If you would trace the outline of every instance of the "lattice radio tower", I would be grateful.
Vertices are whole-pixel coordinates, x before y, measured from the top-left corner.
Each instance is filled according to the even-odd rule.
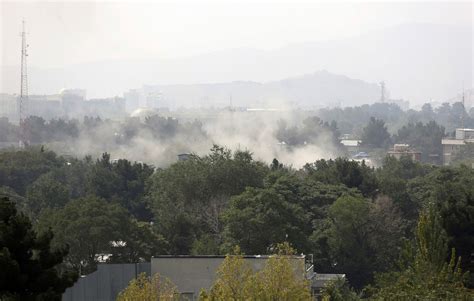
[[[22,24],[22,31],[20,35],[22,39],[21,60],[21,83],[20,87],[19,110],[19,124],[20,128],[19,133],[19,148],[25,148],[29,144],[28,137],[28,130],[26,121],[28,104],[28,90],[27,67],[27,55],[28,57],[27,49],[29,45],[27,44],[26,39],[25,22],[23,19]]]
[[[381,81],[380,84],[381,89],[381,93],[380,102],[383,103],[385,102],[386,94],[385,82],[383,81]]]

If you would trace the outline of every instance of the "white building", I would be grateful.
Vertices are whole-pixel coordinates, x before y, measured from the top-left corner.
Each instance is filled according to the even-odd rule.
[[[453,138],[448,138],[442,139],[443,153],[443,165],[450,165],[454,154],[460,150],[466,143],[474,143],[474,129],[456,129],[454,140]]]

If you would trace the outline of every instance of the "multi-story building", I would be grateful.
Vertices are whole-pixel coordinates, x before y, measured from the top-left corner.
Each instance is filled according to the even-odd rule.
[[[443,153],[443,165],[450,165],[454,155],[466,145],[466,143],[474,143],[474,129],[458,128],[460,129],[456,129],[454,138],[446,138],[442,139]]]
[[[409,145],[407,144],[394,144],[394,146],[392,150],[388,151],[388,155],[394,157],[399,160],[401,158],[405,156],[409,157],[414,161],[420,161],[421,159],[421,152],[411,149]]]

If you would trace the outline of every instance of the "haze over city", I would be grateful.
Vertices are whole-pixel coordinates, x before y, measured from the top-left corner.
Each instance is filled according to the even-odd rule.
[[[211,301],[230,300],[325,301],[474,300],[474,85],[473,80],[474,2],[230,0],[159,1],[0,1],[0,301],[29,300],[92,301]]]
[[[406,99],[416,105],[431,100],[441,102],[452,98],[473,86],[473,41],[472,18],[473,6],[471,2],[325,2],[295,2],[207,1],[197,3],[182,1],[136,2],[53,2],[28,1],[24,2],[1,2],[1,32],[2,50],[0,91],[6,93],[19,93],[19,61],[21,20],[26,19],[30,47],[29,64],[31,94],[53,94],[64,88],[82,88],[90,98],[120,96],[129,89],[152,85],[220,83],[236,81],[254,81],[259,83],[301,76],[323,70],[373,84],[385,81],[393,99]]]

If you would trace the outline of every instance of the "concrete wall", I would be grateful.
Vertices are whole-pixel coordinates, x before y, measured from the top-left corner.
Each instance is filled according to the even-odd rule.
[[[162,276],[170,279],[177,287],[180,293],[185,295],[189,300],[196,300],[201,289],[209,290],[216,279],[216,272],[219,266],[224,261],[224,256],[162,256],[151,259],[151,275],[158,273]],[[268,256],[246,256],[245,259],[255,271],[263,269]],[[305,257],[294,257],[294,266],[301,270],[301,278],[305,275],[304,269]]]
[[[115,300],[119,292],[126,288],[131,280],[135,278],[141,273],[145,273],[150,276],[150,263],[139,263],[135,264],[99,264],[96,271],[84,277],[79,278],[77,282],[71,287],[66,290],[62,297],[62,301],[80,301],[84,300],[91,301],[110,301]]]

